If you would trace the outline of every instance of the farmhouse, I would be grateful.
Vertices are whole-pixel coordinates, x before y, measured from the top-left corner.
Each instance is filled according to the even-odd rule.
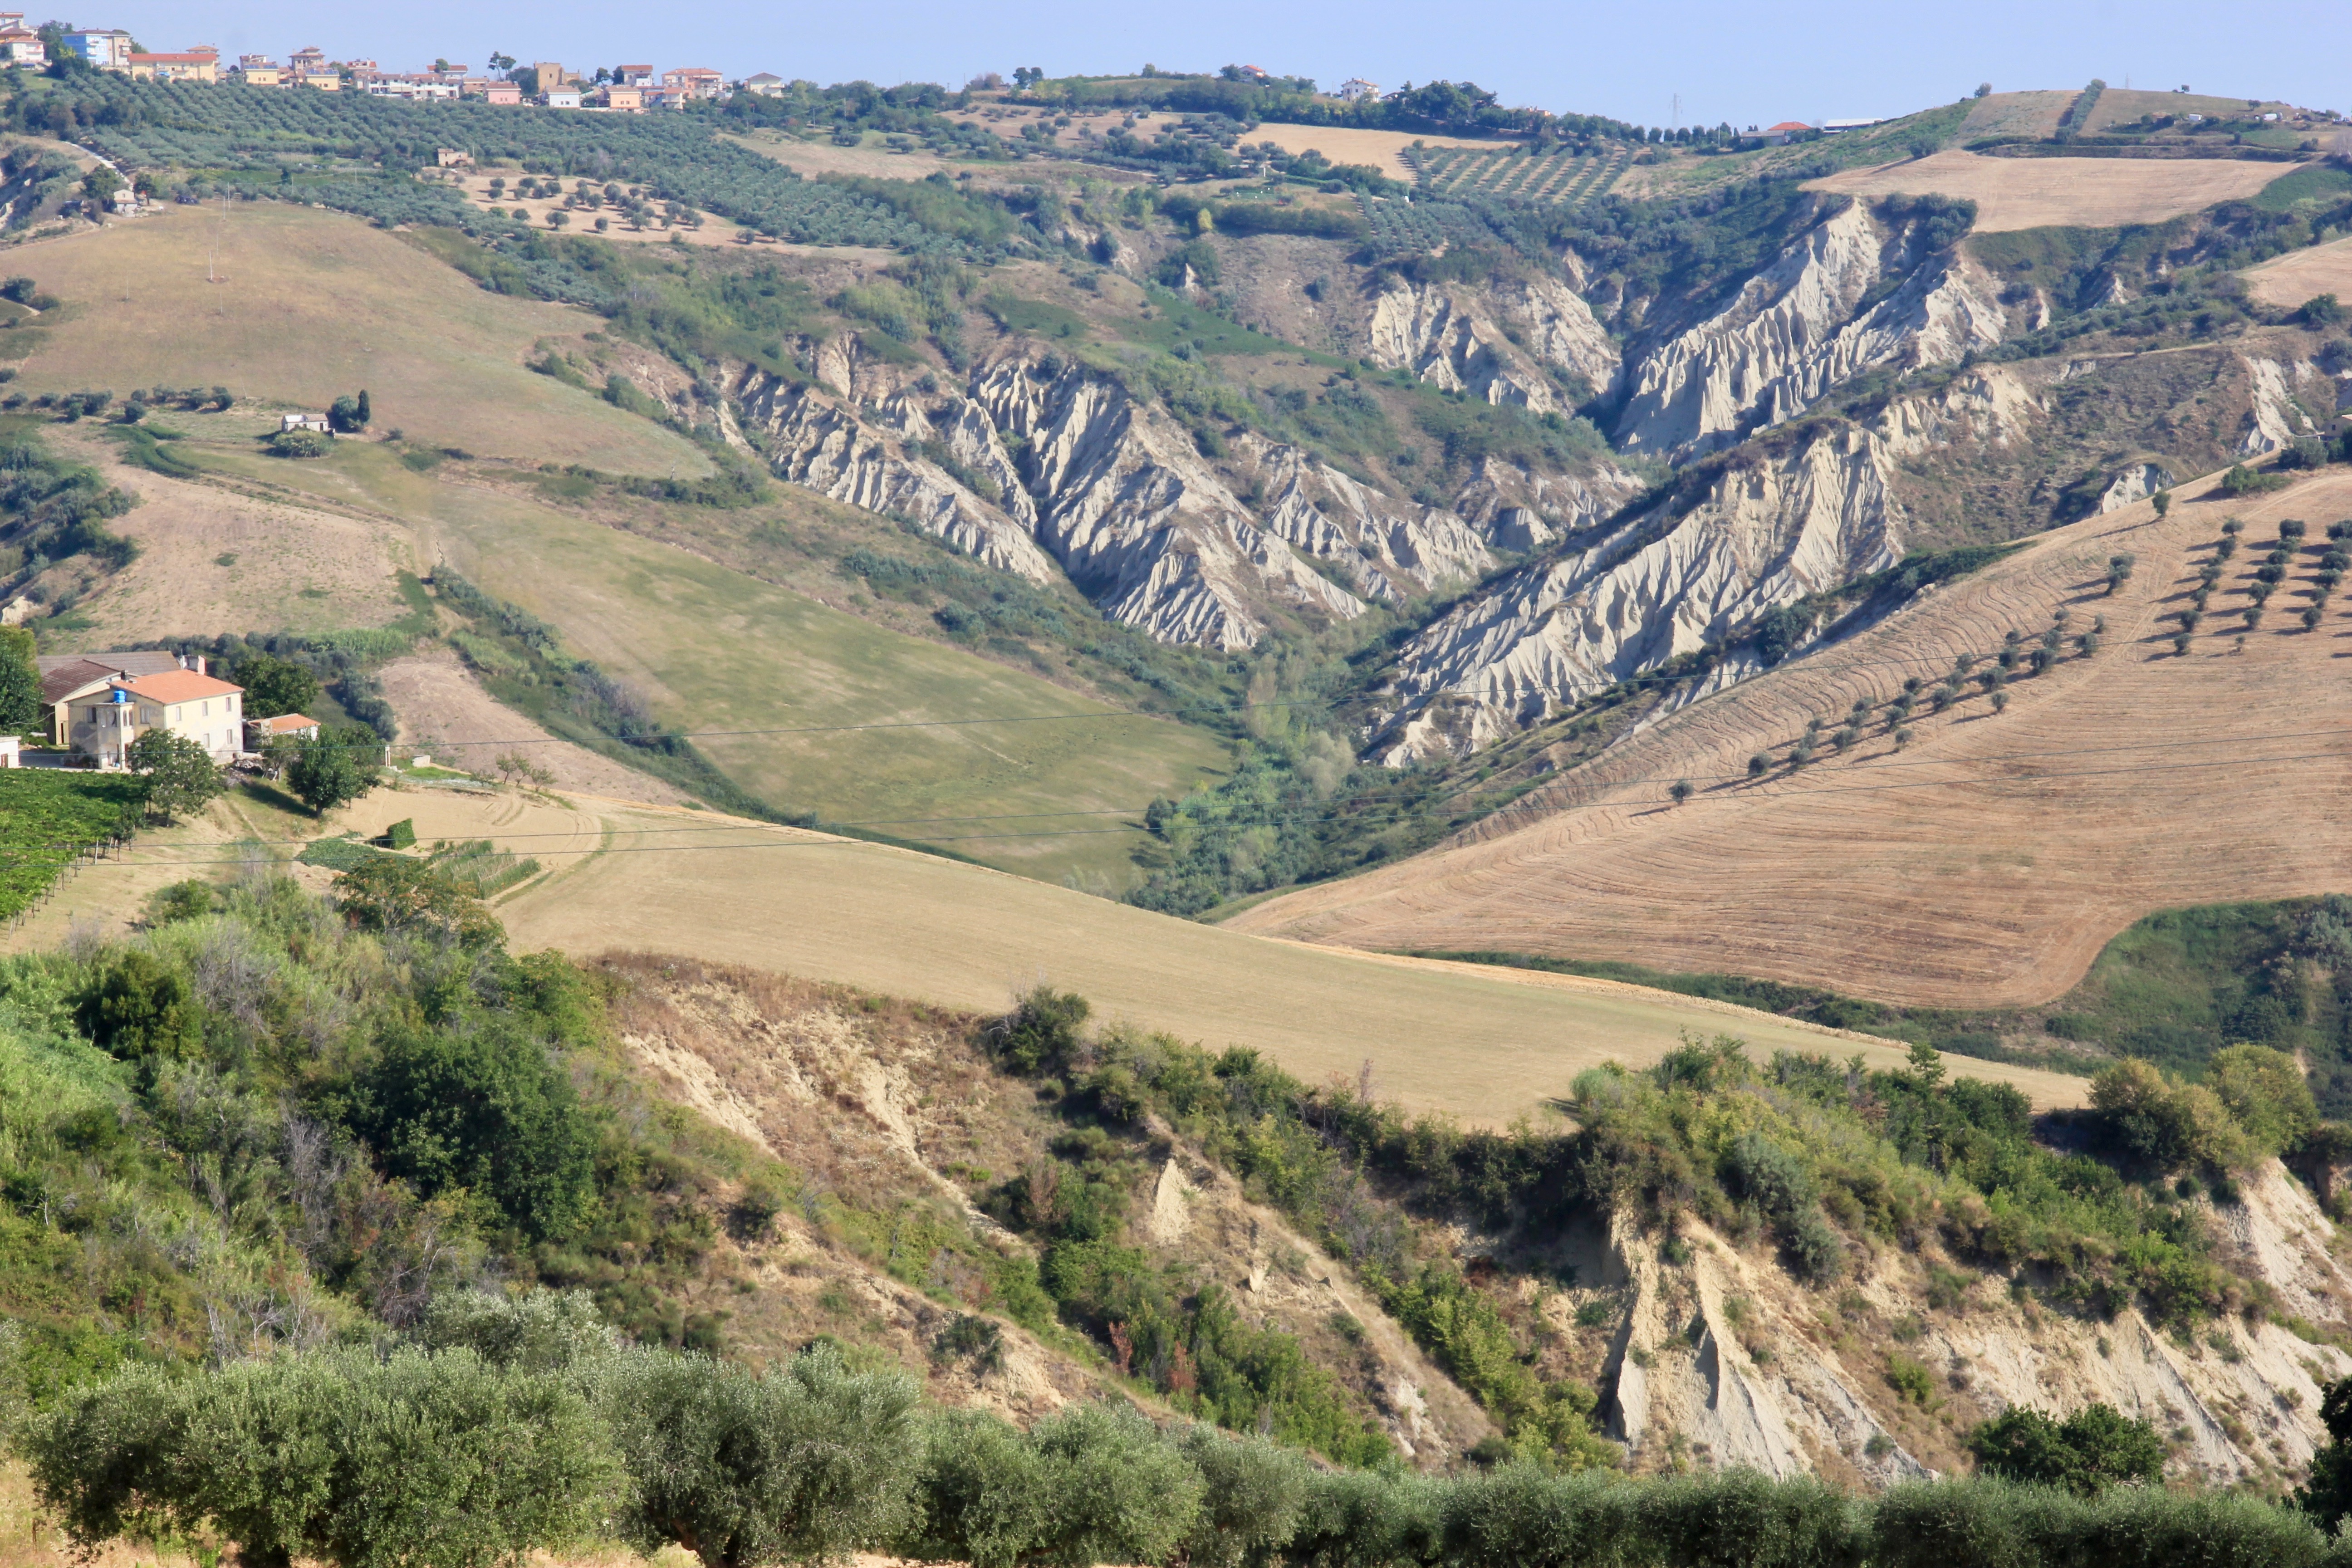
[[[1339,95],[1343,100],[1350,102],[1377,98],[1381,90],[1378,84],[1357,77],[1342,83],[1339,90]]]
[[[327,416],[304,413],[281,414],[279,434],[299,431],[305,431],[331,436],[333,432],[331,425]]]
[[[269,742],[279,739],[318,739],[321,727],[319,721],[299,713],[245,720],[246,751],[257,753],[265,750]]]
[[[159,728],[197,742],[218,763],[234,759],[242,739],[241,688],[206,674],[200,655],[184,659],[164,652],[141,651],[38,658],[44,705],[50,710],[50,742],[76,755],[96,759],[101,767],[121,767],[129,746],[143,732]]]

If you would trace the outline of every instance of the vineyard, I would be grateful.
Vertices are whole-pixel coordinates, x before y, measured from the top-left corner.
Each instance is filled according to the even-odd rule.
[[[1573,208],[1608,193],[1630,163],[1631,151],[1623,147],[1581,152],[1567,149],[1543,154],[1520,147],[1499,150],[1415,147],[1403,153],[1415,168],[1421,191],[1442,197],[1484,197]]]
[[[127,843],[142,819],[143,780],[126,774],[102,774],[20,768],[0,771],[0,919],[14,920],[44,901],[62,874],[85,857]]]
[[[487,899],[531,877],[541,869],[539,861],[499,850],[488,839],[464,840],[439,847],[428,858],[428,863],[444,874],[456,887],[476,898]]]

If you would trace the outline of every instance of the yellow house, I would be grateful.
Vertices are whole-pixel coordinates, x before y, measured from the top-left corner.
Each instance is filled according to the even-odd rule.
[[[192,669],[174,668],[156,673],[133,676],[114,672],[52,696],[52,742],[76,754],[94,758],[102,768],[125,767],[128,749],[143,732],[159,728],[198,742],[216,763],[233,761],[245,740],[241,688]]]
[[[217,81],[218,55],[209,49],[183,53],[131,53],[129,58],[131,79],[168,82],[190,82],[210,84]]]

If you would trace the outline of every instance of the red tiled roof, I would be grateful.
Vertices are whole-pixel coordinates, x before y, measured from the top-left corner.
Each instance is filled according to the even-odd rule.
[[[1810,130],[1814,128],[1806,122],[1790,121],[1783,121],[1767,128],[1767,133],[1771,133]]]
[[[289,733],[302,730],[319,728],[319,721],[297,713],[275,716],[257,721],[265,731],[273,734]]]
[[[138,696],[152,701],[173,703],[242,692],[241,687],[189,670],[177,669],[159,674],[142,677],[128,683],[129,689]]]

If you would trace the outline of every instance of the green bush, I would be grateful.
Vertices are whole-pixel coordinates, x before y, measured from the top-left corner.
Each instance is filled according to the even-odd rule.
[[[494,1371],[468,1352],[355,1352],[237,1363],[189,1377],[155,1366],[132,1367],[106,1383],[73,1391],[27,1431],[25,1445],[39,1495],[77,1544],[90,1549],[122,1534],[192,1534],[209,1525],[236,1544],[241,1562],[285,1568],[297,1556],[353,1568],[491,1568],[533,1549],[568,1546],[595,1531],[623,1487],[621,1470],[604,1430],[580,1396],[551,1378]]]
[[[1967,1440],[1985,1473],[2009,1480],[2056,1487],[2088,1498],[2117,1484],[2154,1486],[2161,1483],[2166,1456],[2164,1444],[2148,1422],[2126,1418],[2106,1404],[2092,1404],[2058,1421],[2034,1409],[2013,1405],[1971,1430]]]
[[[299,460],[322,458],[333,451],[333,437],[330,435],[305,429],[278,431],[268,442],[267,449],[272,456]]]
[[[834,1347],[820,1344],[764,1373],[702,1355],[642,1351],[625,1352],[597,1364],[596,1395],[635,1485],[620,1525],[623,1537],[649,1554],[667,1544],[685,1547],[710,1568],[842,1560],[856,1551],[876,1549],[906,1531],[920,1451],[914,1384],[901,1373],[852,1373]]]
[[[100,969],[76,1005],[76,1022],[95,1044],[122,1058],[182,1058],[194,1054],[203,1043],[202,1012],[185,974],[142,947],[121,950]]]

